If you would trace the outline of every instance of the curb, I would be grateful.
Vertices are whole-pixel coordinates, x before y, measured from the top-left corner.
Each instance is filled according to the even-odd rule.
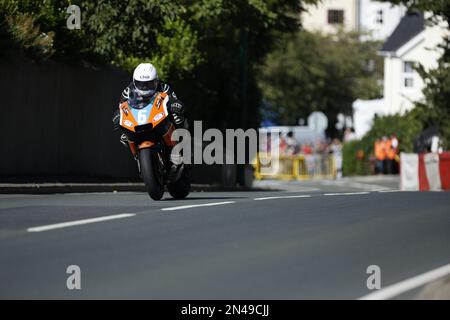
[[[0,194],[50,194],[73,193],[83,193],[106,192],[146,192],[144,183],[40,183],[38,184],[0,184]],[[264,191],[267,189],[261,188],[253,188],[238,186],[205,185],[197,184],[193,184],[191,187],[191,192],[217,192],[222,191],[226,192],[241,191]]]

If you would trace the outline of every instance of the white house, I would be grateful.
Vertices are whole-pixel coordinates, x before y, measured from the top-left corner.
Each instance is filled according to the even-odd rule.
[[[363,39],[385,40],[390,35],[405,13],[406,9],[402,6],[393,6],[388,3],[371,0],[324,0],[316,5],[311,5],[307,7],[307,11],[302,14],[302,23],[304,28],[309,31],[319,31],[326,34],[331,34],[342,28],[347,31],[359,31],[371,34]]]
[[[433,26],[427,25],[423,14],[416,13],[412,13],[405,16],[381,49],[380,53],[384,58],[384,113],[388,114],[403,113],[411,109],[415,102],[423,98],[422,91],[424,87],[423,81],[419,75],[414,69],[414,65],[419,64],[423,65],[426,70],[437,68],[437,62],[442,53],[438,48],[448,30],[443,25],[437,26]]]
[[[358,100],[353,104],[355,129],[356,135],[361,138],[370,128],[374,114],[382,115],[401,114],[413,108],[414,103],[423,99],[423,89],[425,84],[418,73],[414,70],[414,65],[419,64],[423,65],[426,70],[437,68],[437,62],[443,52],[437,48],[449,30],[445,23],[435,26],[428,25],[423,13],[408,13],[402,19],[391,35],[384,44],[379,53],[384,57],[384,98],[380,100],[364,101]]]

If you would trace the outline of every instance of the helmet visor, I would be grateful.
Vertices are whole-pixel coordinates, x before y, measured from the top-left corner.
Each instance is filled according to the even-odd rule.
[[[137,89],[144,92],[152,92],[156,91],[157,83],[157,79],[153,79],[155,80],[147,81],[142,81],[134,80],[134,83]]]

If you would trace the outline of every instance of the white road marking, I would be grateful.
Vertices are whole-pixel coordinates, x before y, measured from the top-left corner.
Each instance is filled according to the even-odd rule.
[[[434,281],[445,276],[450,274],[450,264],[441,267],[422,274],[400,282],[374,292],[359,298],[359,300],[384,300],[389,299]]]
[[[323,195],[326,196],[333,196],[350,195],[362,195],[371,193],[369,192],[348,192],[346,193],[327,193]]]
[[[227,201],[225,202],[208,203],[202,204],[184,205],[183,206],[171,207],[163,208],[160,210],[165,211],[169,211],[187,209],[199,207],[204,207],[222,205],[235,203],[235,201]]]
[[[321,189],[319,188],[308,188],[306,187],[302,189],[299,189],[287,190],[283,192],[292,193],[306,192],[321,191]]]
[[[391,193],[402,192],[402,190],[380,190],[377,192],[384,193]]]
[[[117,219],[125,218],[133,216],[135,216],[135,214],[129,213],[123,213],[125,214],[120,214],[100,217],[88,219],[79,220],[68,222],[54,224],[48,225],[29,228],[26,230],[29,232],[39,232],[69,227],[80,225],[93,223],[100,222]]]
[[[384,186],[372,184],[363,183],[355,182],[344,180],[326,180],[319,182],[323,185],[325,185],[349,187],[362,190],[371,191],[376,191],[389,189],[391,189]]]
[[[308,198],[312,196],[310,195],[298,195],[294,196],[277,196],[269,197],[255,198],[254,200],[258,201],[263,200],[283,199],[300,198]]]

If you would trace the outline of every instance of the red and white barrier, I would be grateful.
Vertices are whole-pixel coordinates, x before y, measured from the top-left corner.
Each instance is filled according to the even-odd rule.
[[[400,153],[400,176],[401,180],[400,184],[401,186],[401,190],[408,191],[414,191],[419,190],[419,176],[418,172],[419,164],[419,159],[418,154],[412,154]]]
[[[427,191],[450,190],[450,152],[445,152],[439,154],[435,153],[419,154],[411,154],[401,153],[400,158],[401,189],[405,191]]]

